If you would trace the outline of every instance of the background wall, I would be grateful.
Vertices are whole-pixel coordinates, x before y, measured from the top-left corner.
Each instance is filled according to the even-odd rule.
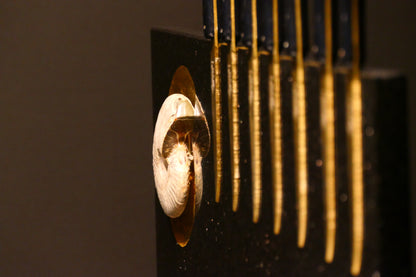
[[[53,1],[49,0],[2,0],[0,4],[0,276],[156,276],[156,264],[154,221],[154,197],[151,162],[152,125],[151,120],[150,27],[157,26],[200,33],[202,29],[202,9],[200,1],[126,0],[122,1],[100,0]],[[415,1],[367,0],[367,13],[368,65],[402,69],[408,74],[411,93],[408,104],[413,106],[411,126],[415,126],[416,58],[416,32],[413,15],[416,5]],[[412,142],[416,139],[415,128],[412,128]],[[414,144],[411,150],[414,158],[416,148]]]
[[[200,1],[136,1],[88,0],[56,1],[40,0],[28,1],[2,0],[0,4],[0,265],[0,276],[154,276],[156,271],[154,219],[153,177],[151,163],[152,126],[151,121],[150,26],[162,26],[200,31],[202,24]]]

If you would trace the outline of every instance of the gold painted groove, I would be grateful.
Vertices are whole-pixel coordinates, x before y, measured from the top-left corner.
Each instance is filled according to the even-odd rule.
[[[307,145],[307,138],[306,105],[305,78],[304,73],[303,52],[302,29],[301,6],[300,0],[295,0],[295,14],[296,36],[296,63],[293,94],[293,108],[294,130],[295,160],[295,176],[297,191],[296,195],[297,199],[298,225],[298,247],[303,248],[305,244],[307,232],[308,202],[308,190]]]
[[[253,216],[253,222],[257,223],[259,219],[260,215],[262,191],[261,172],[262,163],[261,158],[261,122],[260,99],[259,76],[259,58],[257,42],[258,37],[257,30],[257,21],[256,0],[251,0],[252,24],[252,49],[249,66],[249,101],[250,133],[251,155],[252,179],[252,194]]]
[[[231,140],[230,138],[231,157],[232,194],[232,208],[235,213],[237,211],[239,202],[240,184],[240,145],[239,116],[238,97],[239,93],[238,88],[238,70],[237,65],[238,57],[236,45],[235,22],[235,0],[230,0],[231,36],[230,50],[228,60],[228,95],[229,105],[230,127]]]
[[[214,33],[213,46],[211,53],[211,79],[212,101],[213,128],[214,130],[214,138],[213,142],[214,146],[214,163],[215,185],[215,201],[218,202],[220,201],[221,190],[222,176],[222,135],[221,124],[222,120],[221,111],[221,63],[219,50],[218,35],[218,24],[217,1],[213,0]]]
[[[352,34],[352,72],[351,87],[348,93],[347,100],[347,132],[349,148],[349,164],[350,184],[352,216],[351,220],[352,230],[352,239],[351,266],[350,271],[351,275],[355,276],[359,275],[361,270],[364,235],[364,211],[363,172],[363,147],[362,124],[362,90],[360,76],[360,52],[359,29],[359,5],[358,0],[352,0],[351,14]]]
[[[265,56],[269,56],[271,54],[266,50],[258,50],[258,55],[261,56],[261,55]]]
[[[239,45],[235,47],[237,48],[235,49],[240,50],[244,50],[248,51],[250,49],[246,46],[242,45]]]
[[[273,228],[274,234],[279,234],[281,227],[283,200],[282,159],[282,136],[281,132],[282,128],[281,111],[280,71],[279,39],[278,27],[279,29],[278,20],[278,0],[273,0],[272,4],[273,18],[273,42],[272,61],[269,78],[270,86],[270,90],[269,94],[270,100],[270,105],[269,109],[271,121],[271,146],[272,150],[273,192],[274,226]]]
[[[320,92],[321,106],[321,133],[323,149],[324,192],[325,201],[326,237],[325,258],[325,262],[331,263],[334,257],[336,233],[336,177],[335,172],[336,168],[335,159],[335,119],[334,96],[334,79],[332,61],[332,57],[333,53],[332,49],[333,45],[332,34],[332,0],[325,0],[324,20],[325,28],[325,64],[323,80],[323,85]]]

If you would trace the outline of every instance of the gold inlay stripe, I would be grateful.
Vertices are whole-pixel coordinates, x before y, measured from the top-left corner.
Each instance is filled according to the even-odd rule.
[[[262,163],[261,158],[261,122],[259,77],[259,58],[257,42],[258,37],[257,32],[257,0],[251,0],[252,24],[252,49],[249,66],[249,101],[250,133],[251,155],[252,179],[252,194],[253,216],[253,222],[257,223],[260,216],[262,191],[261,172]]]
[[[305,244],[307,232],[308,202],[308,184],[307,151],[307,141],[306,102],[306,98],[304,74],[303,49],[302,33],[301,0],[295,0],[295,14],[296,36],[296,64],[293,94],[293,108],[294,130],[295,160],[295,176],[297,191],[298,234],[298,247],[303,248]]]
[[[228,59],[228,94],[229,106],[230,128],[231,167],[232,189],[232,208],[234,212],[238,210],[240,187],[240,139],[239,120],[238,97],[239,93],[238,88],[238,70],[237,65],[238,57],[236,45],[235,22],[235,0],[230,0],[231,35],[230,51]]]
[[[352,73],[351,86],[347,96],[347,132],[349,148],[349,173],[350,177],[351,209],[352,241],[351,264],[350,273],[355,276],[359,275],[361,270],[364,235],[364,205],[363,176],[363,147],[362,124],[362,89],[360,75],[360,52],[359,29],[359,4],[358,0],[352,0],[351,14],[352,34]]]
[[[278,0],[273,0],[272,4],[273,22],[273,40],[272,63],[269,71],[270,89],[269,99],[270,103],[269,109],[271,122],[271,137],[272,159],[272,169],[273,193],[274,225],[273,230],[275,234],[280,234],[283,205],[283,198],[282,161],[282,136],[281,132],[282,128],[281,111],[280,71],[280,66],[278,20]]]
[[[321,103],[321,132],[323,151],[324,194],[325,202],[326,241],[325,256],[325,262],[331,263],[334,257],[336,234],[336,177],[335,172],[336,168],[335,159],[335,119],[334,96],[334,83],[332,51],[333,44],[332,35],[332,0],[325,0],[324,20],[325,28],[325,64],[323,82],[320,93]]]
[[[218,202],[220,201],[221,190],[222,176],[222,135],[221,124],[222,120],[221,111],[221,63],[219,50],[218,35],[218,22],[217,1],[213,0],[213,9],[214,29],[214,33],[213,46],[211,54],[211,69],[212,103],[213,126],[214,132],[214,138],[213,142],[214,146],[214,163],[215,185],[215,201]]]

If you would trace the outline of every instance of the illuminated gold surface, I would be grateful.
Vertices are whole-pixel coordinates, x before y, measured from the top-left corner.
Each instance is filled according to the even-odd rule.
[[[336,168],[335,161],[335,120],[334,97],[334,84],[332,50],[333,45],[332,38],[332,0],[325,0],[325,67],[324,71],[323,82],[320,93],[321,105],[321,132],[323,151],[323,162],[324,184],[325,207],[326,237],[325,260],[327,263],[331,263],[334,257],[336,233],[336,177],[335,172]]]
[[[171,84],[169,90],[169,95],[176,94],[174,93],[179,93],[184,95],[191,101],[192,105],[195,105],[196,94],[195,89],[194,83],[189,71],[185,66],[182,65],[177,68],[172,78]]]
[[[214,146],[214,160],[215,188],[216,186],[215,195],[215,201],[218,202],[220,201],[221,190],[222,176],[222,135],[221,124],[222,120],[221,113],[221,69],[219,52],[218,35],[218,26],[217,5],[217,1],[213,0],[214,33],[213,46],[211,54],[211,75],[212,97],[212,110],[213,120],[214,138],[213,142]]]
[[[195,173],[194,164],[191,162],[188,179],[189,191],[187,203],[184,211],[179,217],[170,219],[173,233],[177,243],[180,247],[185,247],[189,241],[192,232],[195,216]],[[180,66],[175,72],[173,76],[169,90],[169,95],[176,93],[184,94],[192,103],[194,105],[196,97],[194,83],[188,69],[184,66]],[[192,152],[192,146],[191,137],[184,134],[179,134],[174,130],[169,130],[167,136],[168,138],[170,133],[174,136],[176,141],[179,136],[183,137],[188,147]],[[165,151],[168,152],[172,147],[169,145]],[[163,155],[167,157],[168,153]]]
[[[269,107],[271,122],[271,138],[273,182],[274,218],[274,226],[273,230],[275,234],[280,233],[281,225],[283,201],[282,160],[282,137],[281,130],[282,126],[281,117],[281,102],[280,79],[280,64],[278,22],[278,0],[273,0],[272,6],[273,14],[273,42],[272,61],[269,78],[270,82],[270,107]]]
[[[191,163],[188,181],[189,185],[189,193],[187,203],[184,212],[177,218],[170,218],[173,233],[177,243],[180,247],[185,247],[189,241],[192,232],[195,216],[195,176],[194,163]],[[189,149],[192,149],[192,143],[189,135],[186,140],[186,142],[188,145]]]
[[[256,0],[251,0],[252,8],[252,50],[249,65],[249,106],[250,128],[251,159],[252,175],[252,193],[253,215],[253,222],[257,223],[260,216],[262,190],[261,175],[261,168],[262,164],[261,159],[261,122],[260,99],[259,76],[259,58],[257,42],[258,37],[257,32],[257,21]]]
[[[238,209],[240,186],[240,139],[239,122],[238,95],[238,78],[237,59],[238,59],[236,46],[235,23],[235,0],[230,0],[231,34],[230,52],[228,59],[228,94],[229,106],[230,128],[231,138],[230,136],[231,162],[232,190],[232,208],[234,212]]]
[[[308,202],[308,183],[307,160],[307,136],[306,132],[307,128],[306,117],[306,103],[305,99],[306,95],[305,89],[304,74],[303,52],[302,29],[301,6],[300,0],[295,0],[295,13],[296,35],[296,40],[297,44],[296,49],[296,64],[293,94],[293,108],[294,130],[295,160],[295,175],[297,191],[298,232],[298,247],[303,248],[305,244],[307,232]]]
[[[360,74],[359,24],[358,0],[353,0],[351,13],[352,33],[352,75],[351,86],[347,96],[347,131],[349,151],[349,166],[351,201],[351,209],[352,241],[351,264],[350,273],[355,276],[360,274],[361,269],[364,235],[364,205],[363,200],[364,196],[363,187],[363,149],[362,126],[362,96]]]

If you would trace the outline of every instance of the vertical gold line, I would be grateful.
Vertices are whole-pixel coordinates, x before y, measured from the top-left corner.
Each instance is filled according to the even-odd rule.
[[[219,52],[218,35],[218,25],[217,0],[213,0],[214,35],[213,46],[211,54],[211,74],[212,96],[212,107],[214,135],[214,162],[215,166],[214,170],[215,176],[215,184],[216,188],[215,195],[215,201],[219,203],[220,199],[222,178],[222,141],[221,120],[222,122],[221,113],[221,69]]]
[[[305,244],[307,232],[308,198],[308,183],[307,160],[307,141],[306,102],[305,96],[306,97],[304,77],[303,49],[302,32],[301,4],[299,0],[295,0],[295,14],[296,36],[297,49],[296,54],[296,69],[293,93],[293,108],[294,128],[295,150],[295,162],[297,193],[298,226],[298,247],[303,248]]]
[[[230,124],[231,162],[232,188],[233,193],[232,208],[234,212],[238,209],[240,186],[240,140],[238,98],[238,78],[237,59],[238,59],[236,46],[235,23],[235,0],[230,0],[231,36],[230,51],[228,59],[228,84],[229,88],[228,91]]]
[[[335,161],[335,119],[334,96],[334,84],[332,50],[333,45],[332,36],[332,0],[325,0],[324,20],[325,24],[325,64],[323,84],[321,88],[321,125],[323,152],[323,161],[325,192],[325,208],[326,230],[326,239],[325,260],[327,263],[331,263],[334,257],[336,233],[336,181],[335,172],[336,168]]]
[[[359,21],[358,0],[352,0],[351,14],[352,34],[352,75],[351,86],[347,100],[347,110],[348,114],[347,131],[350,154],[349,157],[350,183],[352,216],[352,241],[351,266],[350,271],[353,276],[359,275],[361,269],[364,234],[364,206],[363,199],[364,195],[363,188],[363,148],[362,125],[362,90],[360,76]]]
[[[274,223],[274,227],[273,229],[275,234],[280,234],[281,224],[283,201],[282,160],[282,145],[281,147],[282,139],[281,130],[282,126],[281,117],[281,102],[280,79],[280,58],[279,54],[278,11],[278,0],[273,0],[272,6],[273,28],[273,42],[272,61],[269,79],[270,81],[270,107],[271,129],[272,164],[273,176]]]
[[[249,68],[249,91],[250,113],[250,124],[251,130],[250,134],[251,152],[252,180],[252,188],[253,218],[253,222],[257,223],[260,217],[262,185],[261,180],[261,165],[262,167],[261,158],[261,122],[260,100],[259,77],[259,59],[257,41],[258,36],[257,33],[257,21],[256,0],[252,0],[251,4],[252,16],[252,49]]]

